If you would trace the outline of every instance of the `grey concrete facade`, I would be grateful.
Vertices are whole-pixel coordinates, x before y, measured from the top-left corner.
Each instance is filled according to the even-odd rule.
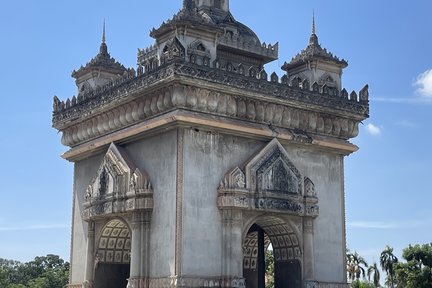
[[[342,70],[347,64],[320,47],[314,29],[306,49],[282,68],[288,73],[280,78],[274,73],[268,77],[263,65],[276,59],[279,47],[275,45],[263,45],[253,31],[235,20],[229,9],[229,1],[197,1],[185,0],[181,12],[150,34],[157,40],[155,45],[139,51],[137,70],[125,68],[110,56],[104,38],[100,52],[89,64],[74,72],[79,90],[77,95],[65,101],[54,98],[53,126],[63,133],[62,143],[71,148],[62,157],[74,163],[73,213],[70,287],[116,288],[121,287],[263,287],[263,249],[271,245],[275,262],[275,287],[346,287],[344,180],[344,157],[359,149],[348,140],[357,136],[359,123],[369,116],[368,87],[349,95],[341,86]],[[93,79],[98,71],[101,79]]]

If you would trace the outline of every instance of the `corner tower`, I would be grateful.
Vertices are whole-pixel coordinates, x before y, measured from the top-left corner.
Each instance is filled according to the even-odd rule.
[[[149,33],[156,40],[152,46],[139,50],[137,71],[125,68],[110,57],[103,39],[100,52],[89,64],[74,73],[79,86],[88,83],[87,89],[64,101],[54,98],[53,126],[62,133],[62,143],[69,148],[62,157],[74,163],[72,250],[69,288],[109,288],[130,287],[137,288],[194,287],[265,288],[265,250],[272,245],[275,264],[274,287],[323,287],[346,288],[344,180],[344,157],[359,149],[349,141],[358,135],[358,124],[369,116],[368,86],[349,95],[342,87],[341,75],[346,62],[336,58],[320,46],[314,29],[307,48],[283,67],[287,74],[279,78],[277,73],[267,74],[264,65],[278,58],[278,45],[263,44],[252,30],[235,19],[230,10],[228,1],[204,0],[184,1],[179,13]]]
[[[314,89],[320,86],[321,92],[328,94],[337,95],[342,88],[342,72],[348,65],[347,61],[340,59],[325,49],[321,47],[316,33],[315,16],[313,16],[312,31],[307,47],[298,54],[289,62],[285,62],[282,68],[287,74],[289,80],[297,82],[302,86],[315,87]]]
[[[84,66],[82,66],[77,70],[72,72],[72,77],[76,79],[76,83],[78,88],[78,93],[80,94],[86,91],[93,90],[106,84],[122,76],[127,70],[124,66],[111,57],[108,51],[108,47],[106,43],[106,38],[105,21],[103,25],[102,39],[101,44],[99,49],[99,53]]]

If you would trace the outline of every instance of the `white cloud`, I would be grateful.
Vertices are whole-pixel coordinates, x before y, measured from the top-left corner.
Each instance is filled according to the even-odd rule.
[[[419,75],[414,83],[415,86],[418,87],[416,91],[422,96],[429,99],[432,99],[432,69],[431,69],[424,72]]]
[[[398,225],[394,223],[379,222],[367,221],[355,221],[353,222],[348,222],[347,225],[348,227],[352,228],[356,228],[375,229],[393,229],[398,228]]]
[[[347,222],[347,228],[370,229],[406,229],[421,228],[429,226],[432,226],[432,219],[425,218],[427,219],[422,219],[414,220],[399,222],[390,222],[368,221],[355,221]]]
[[[416,123],[413,122],[408,120],[402,120],[395,122],[395,125],[400,126],[406,128],[415,128],[417,127]]]
[[[66,229],[70,228],[70,225],[64,224],[43,224],[41,225],[33,225],[25,226],[5,227],[0,227],[0,232],[9,231],[19,231],[38,230],[43,230],[62,229]]]
[[[368,123],[366,126],[366,131],[370,134],[374,136],[377,136],[381,134],[381,128],[380,128],[377,126],[371,123]]]

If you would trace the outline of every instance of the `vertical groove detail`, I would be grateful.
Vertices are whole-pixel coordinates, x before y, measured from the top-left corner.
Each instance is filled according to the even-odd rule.
[[[183,174],[184,158],[183,160],[184,140],[183,129],[179,128],[177,131],[177,156],[176,179],[176,224],[175,247],[175,272],[176,276],[181,276],[182,254],[182,240],[183,218]]]

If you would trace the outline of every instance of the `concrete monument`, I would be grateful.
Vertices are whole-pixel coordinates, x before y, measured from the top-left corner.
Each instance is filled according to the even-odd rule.
[[[93,287],[99,288],[150,287],[264,287],[264,250],[271,246],[275,261],[275,287],[346,287],[344,180],[344,157],[359,149],[348,140],[357,136],[359,123],[369,115],[368,87],[350,94],[342,87],[341,74],[347,63],[320,46],[314,27],[306,48],[281,68],[286,72],[281,78],[275,73],[268,75],[264,65],[278,58],[278,44],[263,44],[252,30],[236,20],[231,13],[228,0],[184,0],[182,9],[171,19],[149,33],[156,40],[155,45],[138,51],[138,66],[135,70],[126,68],[110,56],[104,35],[99,54],[88,63],[73,73],[78,89],[77,95],[63,102],[54,96],[53,126],[62,133],[62,143],[70,148],[62,157],[74,163],[73,212],[70,288]]]

